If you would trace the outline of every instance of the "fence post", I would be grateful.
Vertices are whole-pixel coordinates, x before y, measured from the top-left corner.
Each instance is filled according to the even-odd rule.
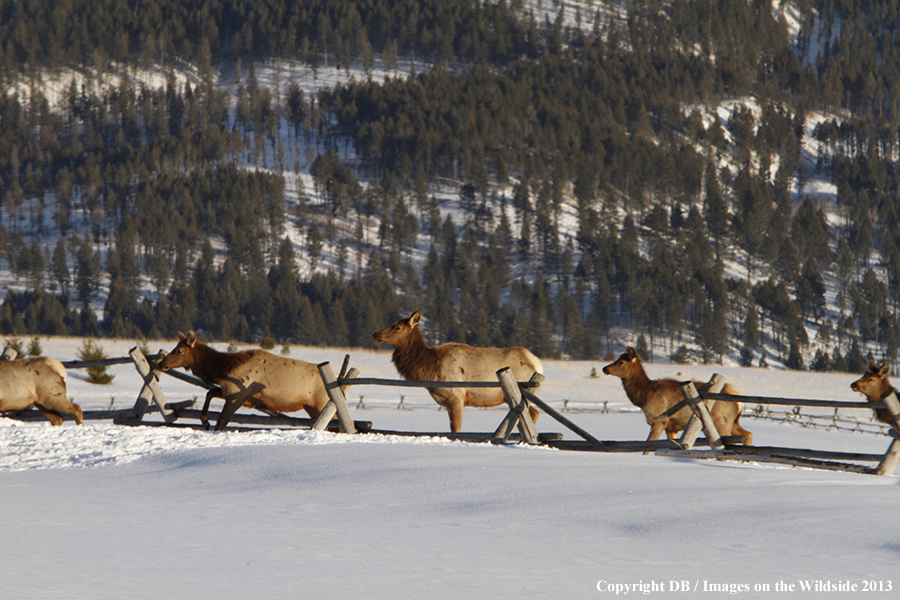
[[[503,422],[493,436],[491,441],[500,442],[505,442],[511,434],[513,428],[517,425],[523,440],[530,444],[539,444],[537,432],[528,409],[528,403],[523,397],[517,383],[508,366],[496,372],[510,410]]]
[[[131,349],[129,353],[144,383],[134,407],[132,418],[137,421],[141,421],[151,398],[152,398],[158,407],[167,423],[177,422],[177,414],[166,407],[166,400],[155,375],[142,351],[137,347]]]
[[[683,432],[679,442],[684,449],[688,449],[692,448],[702,428],[702,422],[694,412],[691,416]],[[704,392],[715,393],[720,393],[725,384],[724,376],[714,373],[709,382],[701,386],[700,390]],[[713,405],[710,404],[706,407],[711,410]]]
[[[713,421],[706,404],[700,397],[692,381],[688,381],[680,386],[683,394],[688,401],[691,408],[695,416],[698,416],[706,433],[709,440],[710,447],[715,450],[723,449],[724,445]]]
[[[355,426],[354,422],[347,407],[346,400],[342,386],[338,385],[333,371],[329,362],[325,362],[318,365],[318,369],[321,376],[330,399],[329,405],[333,405],[336,411],[339,422],[341,427],[345,433],[352,434],[357,432]],[[325,425],[330,421],[330,416],[328,421],[324,421]],[[315,425],[319,425],[319,420],[317,420]],[[322,415],[319,416],[321,421]]]
[[[515,427],[518,420],[517,414],[509,411],[500,425],[492,436],[492,440],[496,443],[505,442]],[[530,389],[536,390],[545,379],[543,374],[534,372],[529,381],[531,383],[536,383],[537,385]]]
[[[313,424],[312,429],[320,431],[325,430],[330,422],[334,417],[337,412],[336,404],[330,400],[323,409]],[[342,379],[346,378],[349,379],[356,378],[359,374],[359,370],[352,367]],[[346,394],[350,387],[349,385],[343,385],[339,388],[346,399]]]
[[[891,431],[892,437],[891,443],[884,457],[876,469],[876,475],[891,475],[900,463],[900,439],[898,439],[894,431]],[[900,432],[900,401],[894,391],[891,391],[881,399],[886,405],[886,410],[891,414],[894,423],[893,427]]]

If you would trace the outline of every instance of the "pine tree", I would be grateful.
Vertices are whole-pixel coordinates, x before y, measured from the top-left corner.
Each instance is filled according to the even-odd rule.
[[[744,342],[746,346],[752,349],[759,345],[759,321],[758,316],[754,307],[750,307],[745,318],[743,326],[743,332]]]
[[[745,166],[740,172],[735,180],[734,185],[737,207],[732,219],[736,237],[740,245],[747,254],[747,280],[749,285],[753,275],[755,260],[758,256],[763,246],[772,209],[772,201],[757,179],[749,172],[749,168]]]
[[[789,343],[790,348],[788,357],[785,363],[786,367],[793,370],[804,370],[804,360],[801,352],[800,351],[800,345],[797,339],[792,337]]]
[[[319,228],[315,221],[311,221],[308,226],[306,244],[307,242],[307,253],[310,266],[310,274],[314,273],[318,264],[324,246],[324,242]]]
[[[874,235],[874,230],[867,199],[864,190],[851,213],[851,219],[848,240],[848,244],[856,260],[858,267],[867,268]]]
[[[52,277],[59,285],[63,296],[68,295],[69,288],[70,274],[68,266],[67,253],[65,238],[61,235],[57,240],[52,256]]]
[[[811,313],[813,318],[817,323],[821,314],[826,310],[826,288],[824,280],[814,260],[808,258],[800,274],[797,286],[796,297],[803,317]]]
[[[100,284],[100,258],[99,253],[93,253],[88,235],[84,236],[75,256],[75,285],[79,299],[84,307],[86,308],[90,299],[96,292]]]
[[[846,358],[846,371],[853,373],[864,373],[867,367],[867,364],[858,338],[854,338],[849,352]]]

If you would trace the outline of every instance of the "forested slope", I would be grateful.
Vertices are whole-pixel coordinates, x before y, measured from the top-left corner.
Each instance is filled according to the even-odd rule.
[[[898,80],[898,2],[584,2],[366,1],[0,1],[0,99],[0,257],[11,282],[0,310],[0,326],[6,335],[49,334],[169,336],[194,327],[210,338],[251,340],[269,336],[291,343],[372,346],[371,332],[405,311],[423,309],[433,338],[484,344],[526,344],[542,356],[595,357],[620,340],[642,333],[656,352],[715,361],[731,355],[748,364],[765,352],[793,367],[857,369],[865,351],[897,357],[900,266],[897,233]],[[312,77],[339,69],[352,76],[331,87],[294,80],[295,64]],[[157,67],[166,81],[154,87],[141,75]],[[823,180],[834,193],[808,195]],[[60,94],[47,92],[52,82],[64,82]]]

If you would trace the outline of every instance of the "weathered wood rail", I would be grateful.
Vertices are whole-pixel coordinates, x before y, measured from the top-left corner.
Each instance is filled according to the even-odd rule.
[[[82,360],[62,361],[63,366],[69,369],[86,369],[91,368],[112,366],[116,365],[133,363],[134,359],[130,356],[125,357],[117,357],[101,359],[86,361]],[[151,362],[158,362],[165,354],[161,352],[153,355],[145,355],[146,359]]]

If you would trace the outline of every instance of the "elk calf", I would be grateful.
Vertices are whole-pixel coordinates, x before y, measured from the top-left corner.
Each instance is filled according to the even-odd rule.
[[[62,363],[54,359],[46,357],[33,358],[5,361],[0,361],[0,412],[22,411],[34,406],[55,426],[61,425],[63,421],[62,413],[71,415],[79,425],[83,423],[82,409],[67,398],[66,377],[66,370]]]
[[[495,381],[500,368],[508,367],[517,381],[528,381],[534,373],[543,373],[542,362],[524,347],[501,348],[475,347],[466,344],[450,342],[431,347],[426,344],[418,327],[422,314],[416,310],[411,316],[373,334],[375,342],[390,344],[393,348],[392,361],[403,379],[419,381]],[[506,401],[501,388],[428,388],[428,392],[437,403],[448,410],[452,432],[460,432],[464,406],[488,407],[498,405]],[[538,410],[529,406],[532,419],[537,420]]]
[[[861,378],[851,383],[851,390],[864,394],[868,402],[880,402],[887,393],[895,390],[888,380],[889,364],[886,362],[879,366],[874,361],[870,361],[868,370]],[[896,425],[892,416],[887,409],[875,409],[876,418],[880,421],[896,428]]]
[[[602,368],[605,374],[620,377],[629,400],[644,412],[647,422],[652,427],[647,441],[657,440],[664,430],[669,439],[674,439],[676,434],[685,427],[692,413],[691,409],[686,406],[668,417],[658,417],[685,398],[680,388],[681,383],[673,379],[662,379],[652,380],[648,377],[634,348],[629,346],[625,352],[614,362]],[[738,425],[743,403],[717,401],[713,407],[711,415],[720,435],[742,436],[746,445],[752,444],[752,434]],[[726,384],[722,393],[731,394],[738,394],[732,385]],[[703,383],[694,381],[694,385],[699,388]]]

